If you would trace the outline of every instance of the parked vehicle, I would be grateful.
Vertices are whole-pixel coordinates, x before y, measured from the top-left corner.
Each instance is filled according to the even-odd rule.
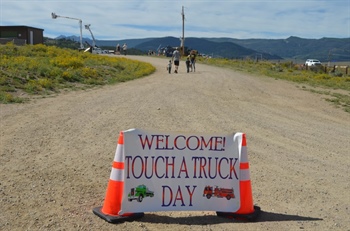
[[[154,196],[154,192],[149,190],[145,185],[140,185],[134,188],[131,188],[131,190],[129,194],[128,195],[128,201],[137,200],[138,202],[142,202],[143,198],[148,197],[152,197]]]
[[[319,66],[323,64],[318,60],[316,59],[307,59],[305,63],[306,66]]]
[[[217,185],[214,190],[212,186],[207,186],[204,188],[203,195],[204,196],[208,198],[206,199],[210,199],[211,197],[224,198],[224,197],[228,200],[232,199],[230,198],[235,198],[234,192],[233,188],[219,188]]]

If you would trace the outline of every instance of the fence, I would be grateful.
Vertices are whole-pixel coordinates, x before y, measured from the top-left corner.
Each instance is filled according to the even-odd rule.
[[[342,65],[324,66],[314,66],[310,67],[305,65],[304,64],[302,68],[306,70],[316,71],[320,71],[323,70],[325,74],[326,73],[333,73],[341,75],[341,74],[345,75],[349,75],[349,66]]]
[[[25,45],[26,43],[26,39],[10,38],[0,38],[0,44],[6,44],[10,42],[12,42],[16,45]]]

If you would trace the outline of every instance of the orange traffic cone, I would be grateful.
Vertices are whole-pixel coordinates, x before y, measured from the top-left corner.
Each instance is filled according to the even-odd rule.
[[[121,215],[120,214],[122,204],[124,185],[124,152],[123,154],[124,146],[124,136],[122,131],[120,134],[111,172],[106,194],[104,203],[102,207],[98,207],[93,209],[94,214],[111,223],[115,223],[122,222],[128,220],[133,220],[144,216],[144,213],[125,213]]]
[[[248,156],[247,152],[246,137],[244,133],[239,133],[242,137],[241,145],[241,149],[239,154],[240,172],[239,180],[240,188],[240,207],[235,213],[225,212],[217,212],[217,215],[228,218],[232,218],[240,220],[252,221],[256,220],[261,211],[260,207],[253,205],[253,199],[251,183],[250,176]]]

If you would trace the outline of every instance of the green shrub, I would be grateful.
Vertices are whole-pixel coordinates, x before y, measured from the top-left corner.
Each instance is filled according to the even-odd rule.
[[[47,78],[42,78],[37,80],[38,85],[39,85],[43,88],[51,90],[55,89],[54,88],[54,84],[52,80]]]
[[[24,86],[24,90],[29,93],[32,93],[33,94],[41,92],[43,89],[43,87],[35,80],[29,80]]]
[[[8,103],[20,103],[24,102],[24,99],[17,97],[13,96],[13,95],[6,92],[1,92],[0,90],[0,102],[5,104]]]
[[[76,69],[84,66],[84,64],[82,60],[77,57],[56,57],[51,60],[50,59],[50,63],[54,66],[62,68],[71,68]]]
[[[338,71],[335,71],[333,74],[333,76],[338,77],[342,77],[343,75],[343,73]]]

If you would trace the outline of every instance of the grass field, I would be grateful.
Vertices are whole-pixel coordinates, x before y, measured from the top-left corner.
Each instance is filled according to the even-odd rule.
[[[111,84],[118,82],[122,82],[146,76],[154,72],[155,68],[150,64],[124,58],[120,57],[109,57],[76,51],[69,49],[61,49],[56,47],[43,45],[25,46],[16,46],[10,43],[6,45],[0,45],[0,51],[1,55],[0,64],[0,103],[18,103],[26,101],[31,96],[45,96],[57,93],[65,89],[85,89],[100,85]]]

